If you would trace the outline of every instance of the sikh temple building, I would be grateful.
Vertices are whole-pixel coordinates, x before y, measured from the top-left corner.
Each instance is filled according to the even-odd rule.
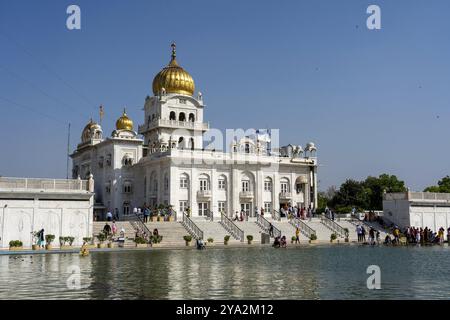
[[[110,136],[105,136],[100,125],[92,120],[83,129],[80,142],[71,156],[73,161],[72,177],[86,179],[92,174],[95,181],[95,212],[100,215],[110,211],[121,216],[131,214],[134,208],[146,205],[170,205],[178,212],[185,212],[189,208],[192,218],[210,215],[219,216],[221,212],[231,216],[237,211],[245,210],[252,217],[256,208],[269,213],[286,205],[315,208],[317,204],[317,162],[315,144],[310,142],[304,146],[292,145],[273,149],[269,132],[239,137],[231,142],[226,152],[204,147],[204,136],[210,125],[204,121],[204,112],[207,108],[202,93],[196,92],[193,77],[177,63],[175,47],[173,43],[170,63],[153,78],[152,96],[146,96],[142,124],[137,127],[124,110],[116,123],[116,127]]]

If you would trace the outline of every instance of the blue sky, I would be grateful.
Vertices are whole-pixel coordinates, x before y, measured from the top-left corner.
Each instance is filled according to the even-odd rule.
[[[0,108],[2,117],[0,129],[0,176],[66,177],[67,123],[71,123],[71,150],[78,144],[82,129],[91,116],[98,120],[98,106],[103,103],[106,114],[102,125],[106,134],[110,133],[124,105],[137,125],[143,121],[142,107],[145,96],[151,94],[152,77],[170,60],[170,42],[176,41],[179,62],[193,77],[206,102],[205,117],[214,128],[280,128],[281,143],[305,144],[313,140],[318,147],[320,189],[340,184],[347,178],[360,179],[385,172],[398,175],[413,189],[420,190],[449,173],[450,143],[450,62],[449,21],[450,2],[446,1],[315,0],[301,1],[137,1],[62,1],[22,1],[0,0]],[[80,5],[82,17],[82,30],[69,32],[66,27],[66,7],[71,4]],[[382,30],[371,31],[366,28],[366,9],[371,4],[380,5],[382,14]]]

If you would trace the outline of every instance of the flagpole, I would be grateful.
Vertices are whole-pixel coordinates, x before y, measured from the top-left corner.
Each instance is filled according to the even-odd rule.
[[[70,148],[70,131],[71,125],[69,122],[68,127],[68,131],[67,148],[67,153],[66,170],[66,179],[69,179],[69,166]]]

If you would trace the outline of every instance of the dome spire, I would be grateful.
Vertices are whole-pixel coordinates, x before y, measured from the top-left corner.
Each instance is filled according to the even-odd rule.
[[[171,45],[172,51],[171,58],[171,62],[170,60],[169,66],[176,67],[178,67],[178,64],[176,60],[176,44],[174,41]]]

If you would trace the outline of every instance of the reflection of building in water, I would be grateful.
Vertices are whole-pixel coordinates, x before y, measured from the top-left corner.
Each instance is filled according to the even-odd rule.
[[[209,215],[211,211],[220,218],[220,212],[231,214],[243,210],[254,216],[255,208],[271,212],[288,203],[305,207],[317,205],[317,169],[316,146],[310,142],[306,146],[290,145],[283,147],[273,146],[271,131],[256,131],[248,136],[238,137],[229,143],[229,152],[223,152],[210,148],[204,149],[204,135],[209,131],[209,124],[204,121],[205,99],[199,91],[196,95],[194,81],[190,74],[179,65],[176,57],[174,44],[170,64],[163,68],[153,79],[152,96],[146,96],[144,108],[145,116],[136,133],[134,124],[125,110],[116,123],[116,128],[108,138],[104,136],[101,126],[91,120],[83,130],[80,144],[71,156],[73,160],[73,177],[85,177],[92,173],[96,181],[95,189],[98,212],[117,211],[119,215],[128,215],[132,209],[144,205],[171,204],[180,212],[185,212],[189,206],[193,217]]]

